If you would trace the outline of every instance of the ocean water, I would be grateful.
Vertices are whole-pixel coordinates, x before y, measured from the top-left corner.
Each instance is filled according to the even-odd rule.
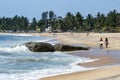
[[[50,37],[35,36],[25,35],[16,35],[6,34],[8,35],[1,34],[0,37],[0,79],[3,80],[35,80],[40,79],[40,78],[54,75],[61,74],[69,73],[79,71],[87,70],[89,69],[84,67],[78,66],[77,67],[77,63],[84,63],[94,61],[94,60],[88,58],[80,57],[75,56],[66,54],[68,52],[30,52],[23,44],[30,41],[39,42],[46,42],[50,43],[54,45],[54,44],[58,43],[58,41]]]

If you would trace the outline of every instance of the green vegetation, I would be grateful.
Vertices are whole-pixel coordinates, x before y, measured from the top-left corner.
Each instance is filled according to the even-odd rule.
[[[4,17],[0,18],[0,32],[41,32],[46,31],[44,30],[48,27],[50,27],[53,29],[50,31],[57,31],[55,30],[59,31],[57,30],[64,32],[68,31],[77,32],[120,32],[120,12],[119,14],[116,10],[112,10],[114,11],[110,11],[107,15],[105,15],[99,12],[97,14],[95,17],[91,14],[89,14],[85,17],[82,16],[80,12],[77,12],[75,15],[70,12],[69,11],[63,19],[61,16],[56,16],[56,14],[52,11],[43,12],[41,15],[41,19],[40,20],[36,20],[36,18],[32,18],[34,19],[30,22],[27,17],[21,16],[19,16],[17,15],[12,18]]]

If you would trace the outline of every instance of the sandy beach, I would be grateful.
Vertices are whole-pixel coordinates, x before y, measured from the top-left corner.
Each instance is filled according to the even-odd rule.
[[[88,33],[74,33],[72,34],[68,32],[69,33],[57,33],[57,35],[55,36],[53,36],[53,33],[42,33],[38,35],[47,36],[51,36],[57,38],[61,43],[66,44],[84,44],[88,46],[92,46],[99,47],[99,42],[100,38],[103,38],[104,41],[106,37],[107,37],[109,41],[109,45],[107,49],[110,50],[120,50],[120,33],[89,33],[88,37],[87,34]]]
[[[93,54],[88,51],[90,53],[88,54],[87,52],[84,54],[78,52],[72,54],[74,55],[86,57],[89,57],[93,59],[100,59],[96,61],[91,63],[83,64],[77,64],[85,67],[103,67],[103,68],[92,70],[85,71],[81,72],[79,72],[68,74],[54,76],[40,79],[41,80],[120,80],[120,64],[119,66],[120,60],[120,56],[119,52],[120,48],[120,33],[89,33],[88,37],[86,33],[72,33],[74,34],[68,33],[57,33],[57,35],[55,36],[53,36],[53,33],[41,33],[38,35],[47,36],[53,37],[60,41],[60,43],[67,44],[81,44],[85,45],[89,47],[95,47],[99,49],[99,39],[102,38],[103,38],[103,40],[107,37],[109,41],[109,45],[108,48],[105,48],[105,44],[104,47],[103,51],[100,52],[100,54],[99,54],[96,52]],[[110,51],[112,51],[110,55],[108,52]],[[111,66],[111,65],[115,64],[117,65]],[[106,52],[108,53],[104,52],[104,51],[108,51]],[[117,53],[115,52],[116,50],[117,52]],[[34,35],[36,35],[35,33]],[[108,66],[110,67],[107,67]]]

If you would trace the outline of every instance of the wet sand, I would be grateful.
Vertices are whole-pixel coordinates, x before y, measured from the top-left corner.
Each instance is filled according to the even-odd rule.
[[[91,49],[88,51],[78,52],[70,53],[73,55],[83,57],[87,57],[93,59],[99,59],[97,60],[96,61],[87,63],[79,64],[80,66],[89,67],[93,67],[108,66],[120,64],[120,53],[119,55],[120,51],[108,50],[103,50],[95,49]]]
[[[106,50],[103,50],[101,51],[97,49],[91,49],[93,50],[82,52],[73,52],[68,54],[82,57],[88,57],[94,59],[100,59],[95,61],[95,62],[86,63],[78,64],[78,65],[89,68],[99,68],[97,69],[91,70],[79,72],[67,74],[54,76],[40,79],[41,80],[120,80],[120,64],[119,66],[120,62],[120,55],[119,51],[109,50],[110,51]]]
[[[90,33],[89,36],[86,36],[86,33],[75,33],[72,35],[69,33],[57,33],[57,36],[53,36],[52,34],[48,34],[44,33],[46,34],[42,34],[40,35],[47,36],[52,36],[60,41],[61,43],[66,44],[79,44],[88,45],[86,46],[91,48],[90,49],[89,51],[81,52],[81,51],[69,53],[72,55],[83,57],[88,57],[94,59],[100,59],[94,62],[89,63],[79,64],[78,65],[89,68],[98,67],[103,67],[103,68],[92,70],[85,71],[81,72],[74,73],[61,75],[50,77],[39,79],[42,80],[120,80],[120,70],[119,72],[120,66],[119,67],[120,61],[120,40],[119,42],[120,38],[120,33]],[[104,40],[107,36],[109,40],[109,47],[107,48],[106,49],[104,45],[104,49],[102,50],[99,49],[99,39],[102,37]]]
[[[44,78],[39,80],[120,80],[120,71],[118,71],[120,68],[120,66],[114,66],[112,67],[103,68],[92,70],[91,70],[80,72],[70,74],[60,75],[52,77]]]

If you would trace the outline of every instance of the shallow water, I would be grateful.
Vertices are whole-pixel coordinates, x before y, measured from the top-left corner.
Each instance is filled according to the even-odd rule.
[[[106,50],[105,48],[102,50],[97,47],[91,47],[90,50],[86,51],[78,51],[71,53],[71,54],[75,56],[86,57],[95,58],[93,59],[99,60],[104,57],[104,58],[107,57],[105,58],[110,59],[112,60],[108,60],[108,63],[101,65],[103,66],[97,65],[94,66],[94,65],[91,67],[97,67],[110,66],[119,65],[120,63],[120,50]],[[87,67],[89,67],[88,65]],[[110,63],[110,61],[111,61],[111,62]]]
[[[66,53],[65,51],[63,55],[63,52],[30,52],[23,44],[26,42],[32,41],[37,42],[47,42],[53,44],[59,43],[58,42],[58,41],[50,37],[35,36],[21,35],[12,35],[8,34],[10,35],[0,35],[0,79],[3,80],[36,80],[36,79],[44,77],[53,75],[60,74],[68,73],[78,71],[86,70],[88,69],[80,66],[75,65],[79,62],[79,63],[95,61],[88,58],[81,57],[65,54]]]

